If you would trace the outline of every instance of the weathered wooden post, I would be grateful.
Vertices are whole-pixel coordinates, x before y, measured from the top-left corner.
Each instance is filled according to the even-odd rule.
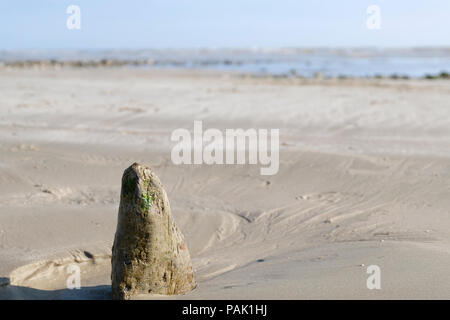
[[[189,253],[182,234],[173,220],[167,195],[159,179],[150,168],[135,163],[123,172],[122,185],[117,227],[112,252],[112,275],[112,299],[129,299],[136,294],[153,294],[172,295],[185,293],[196,287]]]

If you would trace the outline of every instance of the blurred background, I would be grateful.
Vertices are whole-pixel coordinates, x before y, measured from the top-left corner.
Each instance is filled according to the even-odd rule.
[[[385,0],[307,1],[283,0],[276,1],[262,0],[218,1],[198,0],[132,0],[128,1],[52,0],[29,1],[17,0],[0,3],[0,60],[4,63],[20,60],[78,60],[87,61],[109,59],[139,66],[230,69],[250,73],[277,75],[344,77],[348,76],[367,77],[387,76],[392,77],[447,77],[450,70],[450,2],[445,0],[405,0],[391,1]],[[79,8],[80,29],[69,29],[66,24],[71,15],[67,10],[72,4]]]

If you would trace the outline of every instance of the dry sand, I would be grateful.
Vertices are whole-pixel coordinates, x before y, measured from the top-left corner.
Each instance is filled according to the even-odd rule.
[[[450,81],[319,80],[261,79],[210,72],[106,68],[102,69],[22,70],[0,70],[0,299],[110,298],[110,253],[116,225],[121,177],[124,169],[136,161],[148,164],[154,169],[166,188],[177,224],[184,233],[193,261],[198,287],[189,294],[170,298],[211,299],[231,298],[292,299],[336,299],[450,298]],[[280,128],[280,170],[276,176],[260,176],[259,165],[173,165],[170,159],[170,132],[180,127],[192,130],[194,120],[203,120],[204,127],[225,128]],[[80,266],[82,290],[66,289],[67,266],[74,263]],[[378,265],[381,270],[381,290],[367,290],[368,265]]]

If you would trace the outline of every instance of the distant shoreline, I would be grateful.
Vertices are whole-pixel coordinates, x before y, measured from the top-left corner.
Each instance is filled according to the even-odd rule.
[[[199,69],[237,72],[245,75],[302,78],[345,78],[430,79],[448,79],[450,71],[450,48],[421,48],[387,49],[365,48],[344,49],[334,48],[286,48],[282,49],[202,49],[138,50],[46,50],[0,51],[0,68],[88,68],[109,67]]]
[[[203,69],[213,66],[230,66],[225,70],[218,68],[218,71],[239,71],[239,68],[233,69],[232,66],[238,66],[244,64],[244,62],[224,60],[226,61],[206,61],[193,64],[184,63],[179,61],[156,61],[151,59],[131,60],[102,59],[98,60],[60,60],[52,59],[50,60],[22,60],[0,61],[0,71],[3,69],[50,69],[73,68],[102,68],[129,67],[160,68]],[[307,78],[324,79],[322,78],[333,79],[391,79],[395,80],[420,79],[432,80],[437,79],[450,79],[450,73],[444,69],[436,73],[426,73],[422,76],[416,77],[405,74],[391,73],[393,74],[377,74],[362,76],[356,76],[341,74],[332,76],[324,74],[323,72],[315,72],[314,74],[304,75],[293,69],[288,72],[280,73],[250,72],[243,72],[240,74],[249,76],[260,77],[289,78],[298,78],[302,79]]]

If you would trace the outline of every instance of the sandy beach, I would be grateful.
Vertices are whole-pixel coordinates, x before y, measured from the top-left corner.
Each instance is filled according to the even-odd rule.
[[[310,79],[243,76],[233,72],[106,67],[102,68],[1,68],[0,76],[0,299],[110,299],[111,248],[116,227],[122,173],[133,162],[142,162],[154,169],[167,191],[174,218],[185,236],[190,252],[198,286],[189,294],[167,297],[146,295],[141,299],[450,299],[450,84],[448,80],[338,79]],[[171,133],[178,128],[193,129],[194,120],[201,120],[207,128],[275,128],[280,130],[280,165],[277,175],[261,176],[258,165],[174,165],[171,160]],[[66,289],[67,267],[70,263],[80,266],[82,289]],[[369,265],[378,265],[381,271],[381,290],[369,290],[366,285]]]

